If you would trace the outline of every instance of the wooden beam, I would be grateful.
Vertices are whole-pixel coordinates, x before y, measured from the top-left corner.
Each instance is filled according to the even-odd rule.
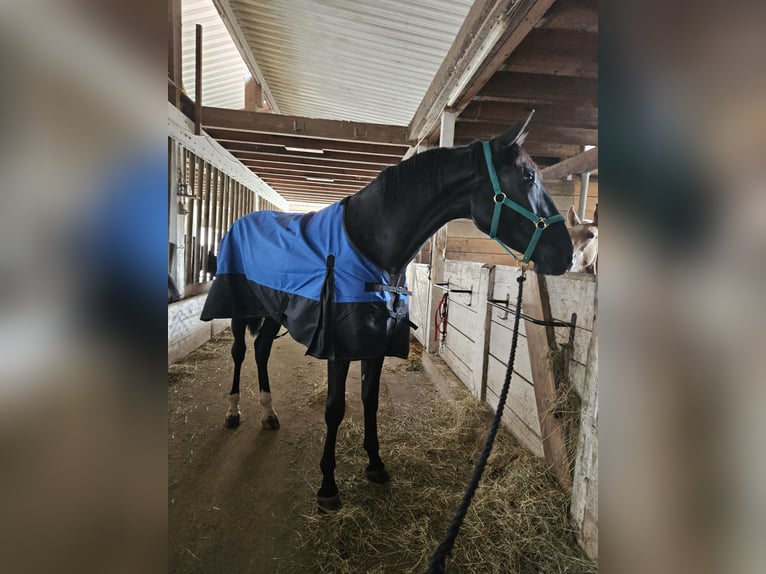
[[[345,194],[352,194],[361,189],[357,186],[351,185],[346,185],[338,183],[306,181],[293,181],[275,182],[274,187],[281,189],[294,189],[322,192],[341,192]]]
[[[234,11],[231,6],[229,0],[212,0],[231,38],[238,50],[250,72],[252,77],[256,79],[262,88],[262,92],[268,106],[274,113],[279,114],[280,110],[278,105],[259,66],[236,16]]]
[[[501,68],[505,71],[598,79],[598,35],[586,32],[540,28],[532,30],[518,48],[508,59]]]
[[[528,141],[547,142],[554,142],[559,144],[580,145],[598,145],[598,129],[592,129],[554,126],[550,124],[542,125],[532,124],[529,128]],[[486,139],[502,133],[510,126],[506,123],[480,122],[458,122],[456,132],[459,137],[463,138]]]
[[[258,174],[288,175],[295,174],[314,175],[318,177],[323,177],[340,176],[352,180],[362,182],[368,182],[373,180],[379,172],[371,170],[367,172],[347,170],[342,168],[318,167],[308,168],[289,165],[271,164],[261,164],[257,166],[249,164]]]
[[[244,91],[245,97],[245,104],[244,109],[250,111],[258,111],[262,104],[263,97],[261,87],[253,77],[250,77],[245,83]]]
[[[325,181],[309,180],[302,176],[294,177],[263,176],[263,179],[273,187],[292,185],[316,189],[332,188],[335,189],[347,189],[353,192],[358,191],[362,186],[355,182],[351,182],[334,179]]]
[[[514,10],[505,32],[478,71],[466,85],[466,88],[453,105],[459,109],[464,109],[501,67],[556,0],[518,0],[514,6]]]
[[[320,161],[308,159],[288,157],[262,155],[251,158],[242,158],[238,160],[246,166],[251,168],[258,165],[281,167],[286,166],[299,167],[303,166],[308,167],[330,167],[366,173],[372,172],[377,174],[387,166],[371,164],[354,163],[334,161]]]
[[[574,156],[582,152],[582,146],[576,145],[569,145],[541,142],[529,141],[525,141],[523,147],[528,154],[534,157],[543,157],[563,159]],[[476,140],[476,138],[465,138],[461,137],[456,139],[456,145],[466,144]]]
[[[180,109],[180,90],[183,84],[182,75],[182,19],[181,0],[168,0],[168,77],[179,90],[175,90],[174,101],[174,105]]]
[[[288,164],[277,162],[265,162],[248,160],[242,163],[255,173],[303,173],[308,174],[312,173],[319,176],[328,175],[344,175],[353,176],[363,179],[375,179],[381,171],[374,169],[358,169],[342,167],[323,166],[312,166]]]
[[[319,174],[291,173],[271,173],[261,172],[258,176],[268,183],[272,181],[293,181],[309,183],[320,180],[320,182],[327,180],[331,180],[336,183],[354,186],[357,190],[374,180],[372,178],[360,178],[336,175],[328,174]]]
[[[534,131],[537,126],[551,124],[562,127],[598,128],[598,108],[581,106],[540,105],[536,106],[492,101],[475,100],[459,115],[459,122],[476,121],[487,121],[502,122],[508,127],[526,117],[534,107],[535,113],[530,129]]]
[[[520,12],[529,12],[529,4],[543,3],[536,0],[475,0],[470,9],[450,48],[413,117],[409,127],[409,139],[416,143],[429,136],[436,128],[440,115],[444,109],[454,105],[454,100],[461,95],[466,86],[470,86],[478,71],[495,52],[496,47],[504,42],[512,32],[514,17]],[[544,0],[545,5],[554,0]],[[457,110],[463,109],[457,104]]]
[[[598,107],[598,81],[593,79],[560,77],[547,75],[529,74],[506,72],[497,72],[482,89],[478,96],[483,100],[498,101],[536,105],[558,105]]]
[[[558,0],[544,20],[539,24],[543,28],[547,28],[559,30],[570,30],[587,32],[592,33],[598,33],[598,4],[597,0]]]
[[[302,191],[284,190],[283,192],[285,200],[292,201],[321,202],[333,203],[347,196],[347,194],[329,193],[323,193],[308,191]]]
[[[589,171],[592,171],[598,168],[598,148],[596,147],[564,160],[550,167],[541,170],[541,174],[544,179],[562,179],[573,174],[578,174]]]
[[[195,28],[195,114],[194,135],[201,135],[202,107],[202,26],[196,23]]]
[[[545,460],[562,486],[567,489],[571,487],[571,476],[568,464],[563,422],[555,416],[553,409],[557,396],[557,384],[551,362],[550,355],[556,344],[555,336],[552,332],[552,328],[538,325],[529,322],[525,325],[530,363],[534,382],[534,390],[540,424]],[[529,271],[525,291],[524,309],[530,316],[548,321],[552,320],[545,277]]]
[[[203,107],[203,123],[206,128],[223,128],[314,138],[322,138],[336,140],[361,141],[407,145],[407,126],[400,126],[300,117],[210,107]]]
[[[392,165],[398,163],[397,159],[391,156],[385,156],[373,154],[363,154],[328,151],[321,154],[308,153],[297,151],[289,151],[284,148],[272,146],[262,146],[258,144],[225,142],[225,148],[237,158],[256,158],[260,156],[267,156],[306,159],[317,161],[334,161],[353,164],[374,164],[382,166]]]
[[[211,128],[206,128],[206,132],[226,147],[226,142],[247,143],[252,143],[282,147],[290,147],[310,149],[325,150],[348,153],[367,153],[391,156],[392,160],[401,160],[409,148],[405,145],[396,145],[360,142],[355,142],[301,137],[292,135],[255,133],[251,131],[247,131]]]

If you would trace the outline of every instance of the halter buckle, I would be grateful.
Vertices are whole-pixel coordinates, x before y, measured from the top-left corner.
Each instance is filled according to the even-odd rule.
[[[494,196],[494,200],[495,204],[502,203],[506,200],[507,196],[504,192],[499,192],[501,193],[496,193]],[[502,198],[500,199],[497,198]]]
[[[541,217],[536,221],[534,223],[536,228],[542,230],[546,229],[549,225],[549,223],[545,218]]]

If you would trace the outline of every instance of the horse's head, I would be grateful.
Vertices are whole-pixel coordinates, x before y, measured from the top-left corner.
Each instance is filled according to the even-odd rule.
[[[571,205],[567,214],[567,221],[568,229],[573,245],[573,253],[570,271],[575,272],[596,273],[596,266],[598,251],[598,220],[597,207],[595,212],[593,222],[581,221],[577,214]]]
[[[472,219],[481,230],[505,245],[523,254],[523,259],[534,261],[537,273],[557,275],[564,273],[570,265],[572,257],[572,244],[564,222],[543,184],[532,160],[521,147],[526,134],[525,128],[531,116],[525,121],[519,123],[505,133],[482,145],[484,157],[480,162],[487,165],[482,170],[488,177],[479,178],[478,185],[474,187],[470,201]]]

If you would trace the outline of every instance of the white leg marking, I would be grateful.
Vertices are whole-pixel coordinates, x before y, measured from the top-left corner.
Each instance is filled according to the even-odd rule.
[[[269,392],[260,392],[260,396],[259,400],[264,410],[266,418],[267,417],[273,414],[276,414],[273,408],[271,396]]]
[[[226,416],[234,416],[240,414],[239,405],[239,394],[231,394],[228,396],[229,404],[229,408],[227,412]]]

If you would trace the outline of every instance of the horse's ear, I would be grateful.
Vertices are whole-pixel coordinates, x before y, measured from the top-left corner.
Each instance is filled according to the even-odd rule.
[[[598,203],[594,211],[593,224],[596,226],[598,226]]]
[[[514,144],[522,145],[527,135],[526,129],[533,115],[535,110],[533,109],[525,120],[518,123],[501,135],[496,137],[495,139],[501,149],[509,147]]]
[[[570,205],[567,214],[567,225],[571,228],[582,223],[578,216],[573,206]]]

